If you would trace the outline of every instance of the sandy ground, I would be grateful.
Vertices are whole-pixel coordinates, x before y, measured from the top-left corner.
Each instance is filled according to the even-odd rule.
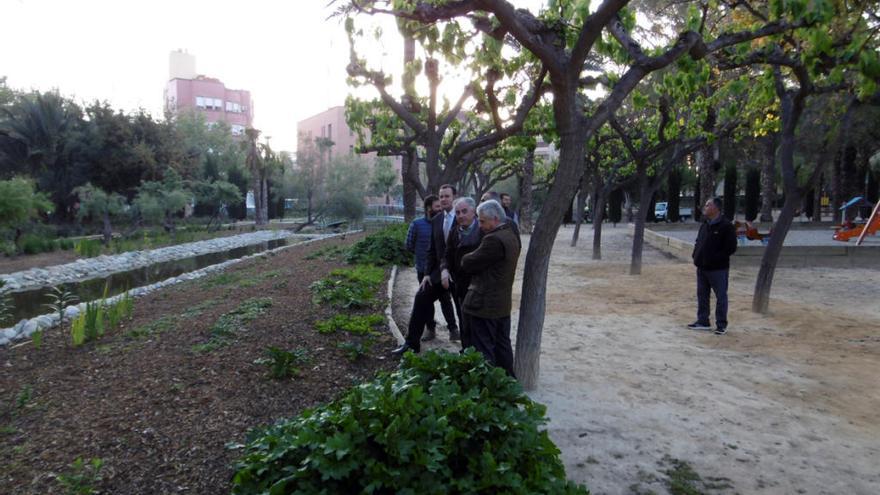
[[[603,261],[591,261],[591,231],[584,232],[577,248],[570,248],[571,228],[561,230],[552,256],[547,314],[543,336],[540,386],[531,396],[548,407],[550,434],[561,450],[569,478],[585,483],[596,494],[669,493],[668,472],[678,459],[689,464],[704,481],[695,487],[703,493],[822,494],[880,494],[880,372],[880,270],[785,269],[777,270],[769,316],[750,313],[751,293],[758,268],[742,269],[731,274],[730,332],[725,337],[684,328],[695,319],[693,267],[646,246],[642,276],[627,276],[631,238],[623,226],[605,229]],[[414,273],[401,271],[395,290],[395,316],[404,331],[415,285]],[[435,346],[454,349],[441,331]]]

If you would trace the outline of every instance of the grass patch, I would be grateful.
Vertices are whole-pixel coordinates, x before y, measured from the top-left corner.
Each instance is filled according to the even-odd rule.
[[[175,328],[175,317],[171,316],[164,316],[148,324],[140,326],[126,333],[126,337],[133,339],[147,338]]]
[[[239,282],[243,278],[240,272],[225,272],[206,279],[200,284],[202,288],[207,289],[228,285]]]
[[[354,362],[367,355],[372,350],[372,342],[366,341],[368,342],[347,342],[341,343],[336,346],[345,353],[345,357],[351,362]]]
[[[254,320],[266,311],[271,306],[273,302],[271,298],[253,298],[243,302],[234,310],[220,316],[211,329],[211,336],[208,342],[194,346],[193,350],[197,352],[210,352],[226,345],[242,327],[246,323]]]
[[[190,319],[200,316],[207,310],[216,305],[218,301],[214,299],[210,299],[188,309],[179,315],[181,318]]]
[[[344,331],[358,335],[371,335],[376,334],[376,327],[384,324],[385,320],[382,314],[375,313],[366,316],[357,315],[337,314],[329,319],[320,321],[316,323],[316,328],[319,333],[325,334],[334,333],[338,331]]]
[[[337,246],[330,246],[319,249],[303,258],[307,260],[315,260],[317,259],[325,261],[343,261],[348,254],[349,249],[345,246],[335,245]]]
[[[350,264],[366,264],[379,266],[402,265],[407,266],[413,264],[413,256],[405,248],[406,237],[409,226],[404,223],[392,225],[372,234],[352,245],[345,257],[346,262]]]
[[[318,304],[326,304],[336,308],[349,309],[369,308],[375,306],[378,302],[375,296],[385,278],[384,269],[374,266],[361,265],[351,268],[333,270],[328,277],[313,283],[310,288],[313,293],[313,303]]]

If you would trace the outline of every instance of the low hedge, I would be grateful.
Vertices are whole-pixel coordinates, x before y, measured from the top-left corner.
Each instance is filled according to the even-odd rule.
[[[303,412],[299,417],[250,433],[242,458],[236,463],[232,494],[358,494],[587,494],[586,489],[567,480],[559,451],[542,428],[545,423],[545,407],[530,400],[516,382],[499,369],[487,365],[480,354],[471,350],[463,355],[433,352],[404,356],[400,370],[354,388],[338,401]]]

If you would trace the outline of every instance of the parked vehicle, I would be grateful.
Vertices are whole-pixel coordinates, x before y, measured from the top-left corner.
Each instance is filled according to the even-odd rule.
[[[657,202],[655,205],[655,209],[654,214],[657,221],[669,221],[668,212],[668,202]],[[679,221],[686,221],[693,217],[693,209],[686,207],[679,207]]]

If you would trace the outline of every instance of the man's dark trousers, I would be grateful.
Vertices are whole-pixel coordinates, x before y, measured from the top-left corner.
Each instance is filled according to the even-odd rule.
[[[511,320],[509,316],[495,319],[486,319],[464,314],[467,321],[464,325],[467,329],[471,345],[477,350],[482,353],[487,362],[505,370],[509,376],[515,377],[513,368],[514,358],[510,338]]]
[[[406,342],[415,350],[419,350],[421,339],[425,326],[433,323],[434,311],[434,302],[442,298],[444,294],[449,298],[449,292],[443,289],[442,285],[427,284],[424,288],[420,288],[416,294],[413,304],[406,338]]]
[[[460,314],[457,303],[454,305],[451,291],[443,291],[438,298],[440,300],[441,310],[445,320],[449,329],[457,329],[455,314]],[[432,302],[430,309],[430,314],[427,321],[428,328],[435,329],[436,325],[436,321],[434,319],[434,307]],[[425,275],[425,272],[417,272],[417,279],[420,285]]]
[[[710,307],[710,291],[714,291],[716,298],[716,324],[718,328],[727,328],[728,294],[727,296],[728,285],[729,269],[707,270],[697,268],[697,291],[698,307],[697,322],[709,325]]]

